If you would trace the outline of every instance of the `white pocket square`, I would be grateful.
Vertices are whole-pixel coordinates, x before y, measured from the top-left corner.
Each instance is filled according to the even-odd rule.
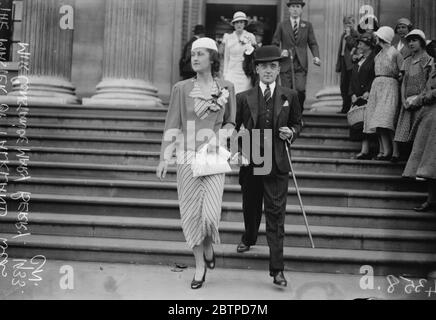
[[[283,107],[289,107],[289,102],[287,101],[285,101],[283,105]]]

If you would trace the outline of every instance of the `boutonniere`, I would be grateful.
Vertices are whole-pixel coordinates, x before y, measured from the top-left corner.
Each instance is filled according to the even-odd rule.
[[[306,26],[306,24],[305,23],[301,23],[300,27],[303,28],[307,27]]]
[[[212,95],[212,103],[209,107],[210,110],[214,112],[216,112],[223,108],[224,108],[228,101],[228,99],[230,95],[228,89],[225,87],[220,89],[218,94]]]

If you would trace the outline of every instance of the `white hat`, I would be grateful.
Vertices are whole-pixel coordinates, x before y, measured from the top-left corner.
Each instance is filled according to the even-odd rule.
[[[200,38],[193,42],[191,50],[202,48],[210,49],[218,52],[218,49],[215,40],[212,39],[207,37],[202,37],[204,38]]]
[[[379,38],[390,44],[391,44],[395,36],[395,32],[392,28],[387,26],[384,26],[379,28],[379,30],[375,32],[375,35]]]
[[[418,29],[415,29],[413,30],[409,33],[406,35],[406,40],[409,37],[414,35],[419,37],[420,38],[425,42],[426,42],[426,38],[425,34],[422,30]]]
[[[244,21],[248,22],[248,19],[245,13],[241,11],[239,11],[234,14],[232,22],[231,22],[232,24],[239,21]]]

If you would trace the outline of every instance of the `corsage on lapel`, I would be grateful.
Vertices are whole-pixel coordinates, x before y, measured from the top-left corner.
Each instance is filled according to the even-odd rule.
[[[300,26],[302,28],[306,28],[306,24],[305,23],[301,23]]]
[[[223,108],[224,108],[228,101],[230,94],[226,86],[222,88],[218,86],[218,88],[217,93],[213,94],[212,95],[212,103],[210,107],[209,108],[211,111],[216,112]]]

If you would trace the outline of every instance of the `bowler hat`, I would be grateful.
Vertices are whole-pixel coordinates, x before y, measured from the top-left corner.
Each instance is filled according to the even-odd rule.
[[[254,55],[255,63],[270,62],[276,61],[280,61],[284,58],[281,55],[281,51],[277,46],[271,45],[266,45],[268,46],[263,46],[259,48],[256,50]]]
[[[303,1],[293,0],[289,0],[287,4],[288,8],[289,7],[292,5],[301,5],[303,7],[305,6],[305,2]]]

